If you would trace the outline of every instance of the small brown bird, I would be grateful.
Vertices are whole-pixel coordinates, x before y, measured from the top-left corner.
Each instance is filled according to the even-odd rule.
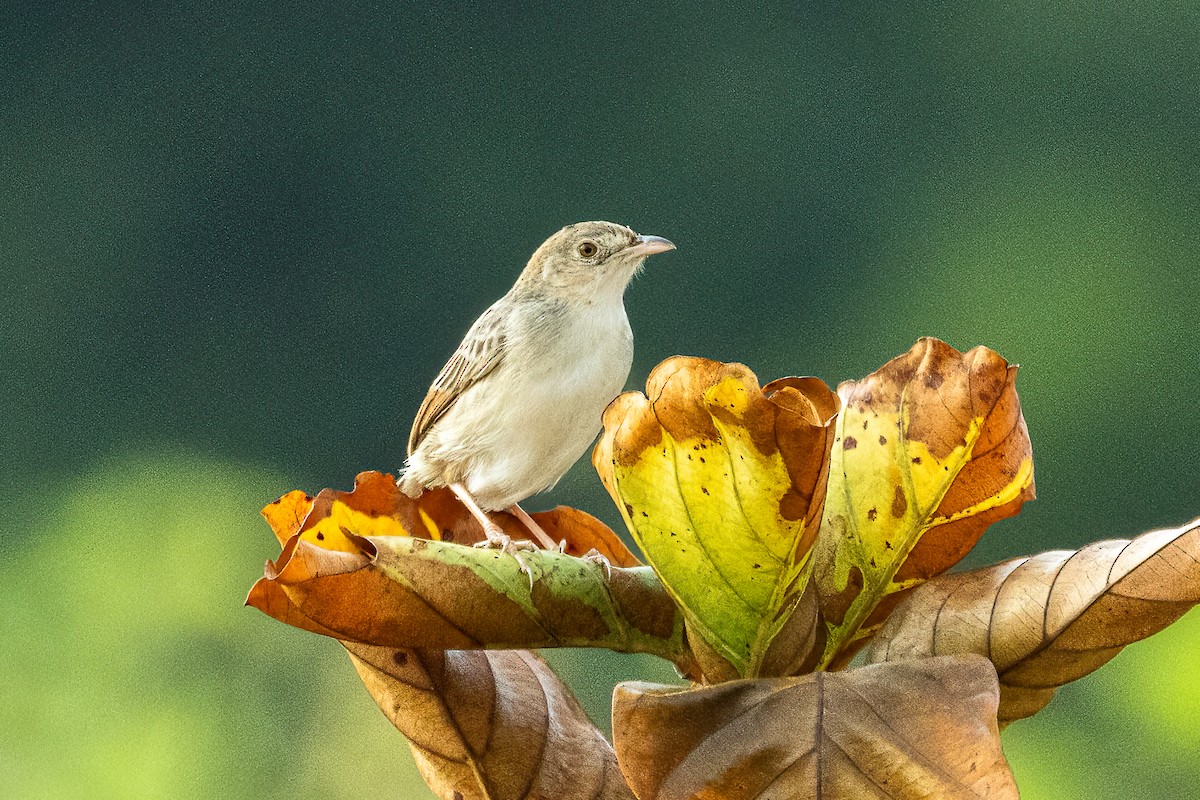
[[[623,389],[632,364],[632,334],[623,303],[624,290],[649,255],[675,249],[664,237],[639,235],[625,226],[596,220],[566,226],[538,247],[512,288],[478,318],[430,388],[418,412],[410,434],[406,467],[397,485],[414,498],[426,488],[449,486],[483,526],[489,542],[515,554],[515,545],[484,512],[505,509],[516,515],[546,548],[556,545],[517,503],[554,485],[586,450],[601,429],[601,411]]]

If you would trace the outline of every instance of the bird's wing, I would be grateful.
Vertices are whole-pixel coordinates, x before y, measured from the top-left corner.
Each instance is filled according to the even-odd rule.
[[[433,382],[416,416],[409,438],[407,452],[411,455],[434,424],[466,390],[490,373],[502,360],[505,342],[505,315],[497,303],[483,313],[472,326],[457,349]]]

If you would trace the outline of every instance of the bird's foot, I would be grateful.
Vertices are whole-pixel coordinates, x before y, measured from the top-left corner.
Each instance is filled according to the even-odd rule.
[[[612,569],[610,560],[593,547],[592,549],[582,556],[582,560],[603,566],[605,570],[607,577],[611,578],[611,573]]]
[[[533,581],[533,575],[525,559],[521,556],[521,552],[528,552],[538,549],[532,541],[526,540],[514,540],[498,526],[491,524],[483,528],[487,539],[474,544],[478,548],[495,548],[511,556],[519,563],[521,573],[529,575],[531,586]]]

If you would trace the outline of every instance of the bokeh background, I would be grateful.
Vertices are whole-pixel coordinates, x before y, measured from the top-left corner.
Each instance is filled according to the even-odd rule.
[[[803,3],[383,3],[348,0],[321,8],[231,3],[8,3],[0,25],[0,489],[6,505],[0,528],[0,796],[8,798],[426,798],[404,743],[374,707],[337,646],[242,608],[244,593],[277,546],[256,511],[289,488],[348,487],[357,470],[397,468],[410,422],[429,382],[473,318],[505,290],[535,246],[564,223],[601,217],[674,239],[678,252],[656,258],[626,296],[638,347],[630,387],[676,352],[746,362],[762,377],[812,373],[832,382],[864,375],[926,334],[965,348],[983,342],[1023,366],[1018,385],[1035,448],[1039,500],[989,532],[968,564],[1181,524],[1200,514],[1197,305],[1200,276],[1200,6],[1190,1]],[[1200,619],[1195,613],[1060,695],[1044,713],[1005,732],[1005,746],[1026,798],[1195,797],[1200,783]],[[670,677],[661,663],[571,652],[555,658],[601,721],[615,680]],[[620,524],[586,461],[532,509],[568,502]]]

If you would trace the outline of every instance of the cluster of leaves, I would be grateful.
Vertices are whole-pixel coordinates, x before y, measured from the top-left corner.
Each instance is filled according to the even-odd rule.
[[[608,407],[593,462],[648,562],[644,567],[609,528],[580,510],[560,508],[533,516],[567,550],[531,552],[526,576],[511,555],[469,546],[485,538],[477,523],[443,490],[410,501],[385,474],[362,473],[353,492],[289,493],[263,511],[284,549],[250,593],[249,603],[283,622],[340,640],[381,709],[410,741],[426,781],[441,798],[600,798],[1015,797],[1017,790],[1000,748],[999,727],[1041,710],[1058,687],[1099,667],[1126,645],[1164,628],[1200,600],[1200,523],[945,576],[996,520],[1015,514],[1033,494],[1032,451],[1014,385],[1016,369],[985,347],[964,353],[926,338],[870,376],[831,391],[816,378],[785,378],[761,386],[747,367],[693,358],[671,358],[650,374],[646,393],[626,393]],[[531,649],[590,645],[669,659],[691,683],[685,688],[623,683],[614,694],[613,749],[586,716],[567,688]],[[525,538],[516,519],[497,513],[496,521],[517,538]],[[580,558],[596,548],[610,564]]]

